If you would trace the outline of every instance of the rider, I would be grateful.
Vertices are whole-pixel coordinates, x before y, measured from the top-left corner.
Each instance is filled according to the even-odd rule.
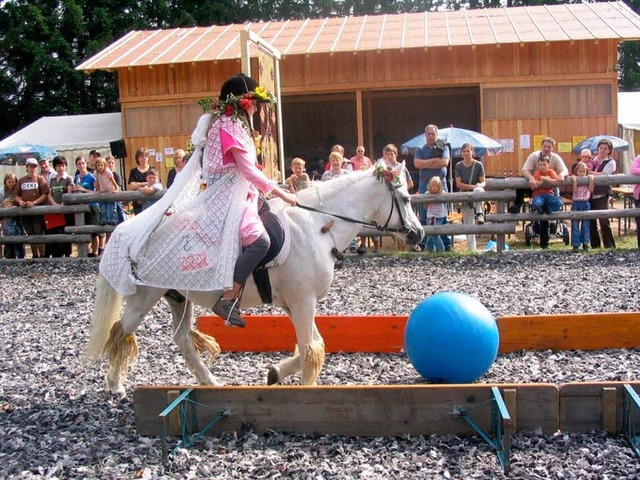
[[[228,200],[237,195],[238,189],[247,189],[239,225],[240,239],[242,250],[235,264],[232,288],[224,292],[213,307],[213,311],[232,325],[244,327],[245,322],[237,305],[243,286],[253,270],[266,254],[270,246],[270,241],[258,213],[258,190],[266,194],[270,193],[293,206],[297,205],[296,196],[281,189],[258,168],[250,119],[256,111],[258,102],[273,102],[272,97],[253,79],[243,74],[239,74],[227,80],[222,86],[217,104],[213,106],[212,122],[208,130],[203,155],[203,169],[204,183],[208,189],[214,184],[230,183]],[[229,182],[230,178],[239,175],[244,181]]]

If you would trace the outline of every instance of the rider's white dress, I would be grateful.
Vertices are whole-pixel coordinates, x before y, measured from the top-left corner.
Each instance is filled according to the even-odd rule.
[[[205,291],[228,289],[232,287],[234,267],[241,248],[240,227],[243,215],[243,207],[247,200],[250,183],[235,163],[223,161],[224,155],[221,134],[222,130],[235,140],[243,143],[255,160],[255,150],[249,134],[240,122],[228,117],[217,118],[211,125],[211,115],[203,115],[191,139],[196,148],[192,157],[166,194],[147,210],[118,226],[111,237],[100,263],[100,272],[121,295],[134,294],[138,285]]]

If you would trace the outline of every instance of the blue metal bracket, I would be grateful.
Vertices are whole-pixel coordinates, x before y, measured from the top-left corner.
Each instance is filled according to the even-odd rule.
[[[481,438],[495,450],[499,461],[504,473],[509,473],[510,469],[510,456],[511,436],[504,433],[505,420],[510,422],[511,418],[501,393],[498,387],[491,387],[492,398],[468,409],[461,407],[454,407],[453,415],[462,417],[480,436]],[[491,419],[491,435],[486,432],[469,416],[469,412],[490,402],[492,406]]]
[[[640,437],[638,434],[638,428],[640,413],[640,398],[633,388],[628,384],[624,384],[623,387],[623,418],[622,431],[625,436],[638,457],[640,457]]]
[[[176,446],[171,452],[171,456],[180,448],[187,448],[193,445],[211,429],[216,423],[232,414],[230,408],[213,408],[195,401],[195,393],[193,389],[186,389],[158,415],[163,424],[161,434],[162,450],[163,462],[166,463],[169,457],[167,442],[168,416],[177,408],[179,408],[181,431],[181,439]],[[207,410],[214,412],[215,416],[198,432],[197,410],[196,407],[201,407]],[[191,421],[189,421],[187,410],[189,410]]]

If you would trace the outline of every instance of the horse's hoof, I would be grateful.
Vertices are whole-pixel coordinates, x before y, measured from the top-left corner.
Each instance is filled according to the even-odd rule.
[[[273,385],[278,383],[279,381],[279,377],[277,369],[273,366],[269,366],[268,372],[267,385]]]
[[[126,390],[124,388],[111,392],[111,396],[112,398],[115,403],[123,403],[126,399]]]

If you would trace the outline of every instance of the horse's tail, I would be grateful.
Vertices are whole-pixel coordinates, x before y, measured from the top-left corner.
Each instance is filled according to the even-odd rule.
[[[85,356],[85,361],[90,362],[98,361],[103,355],[105,351],[105,347],[112,327],[118,320],[122,303],[122,297],[109,283],[101,274],[99,274],[96,289],[96,296],[92,318],[91,331],[91,335]]]

